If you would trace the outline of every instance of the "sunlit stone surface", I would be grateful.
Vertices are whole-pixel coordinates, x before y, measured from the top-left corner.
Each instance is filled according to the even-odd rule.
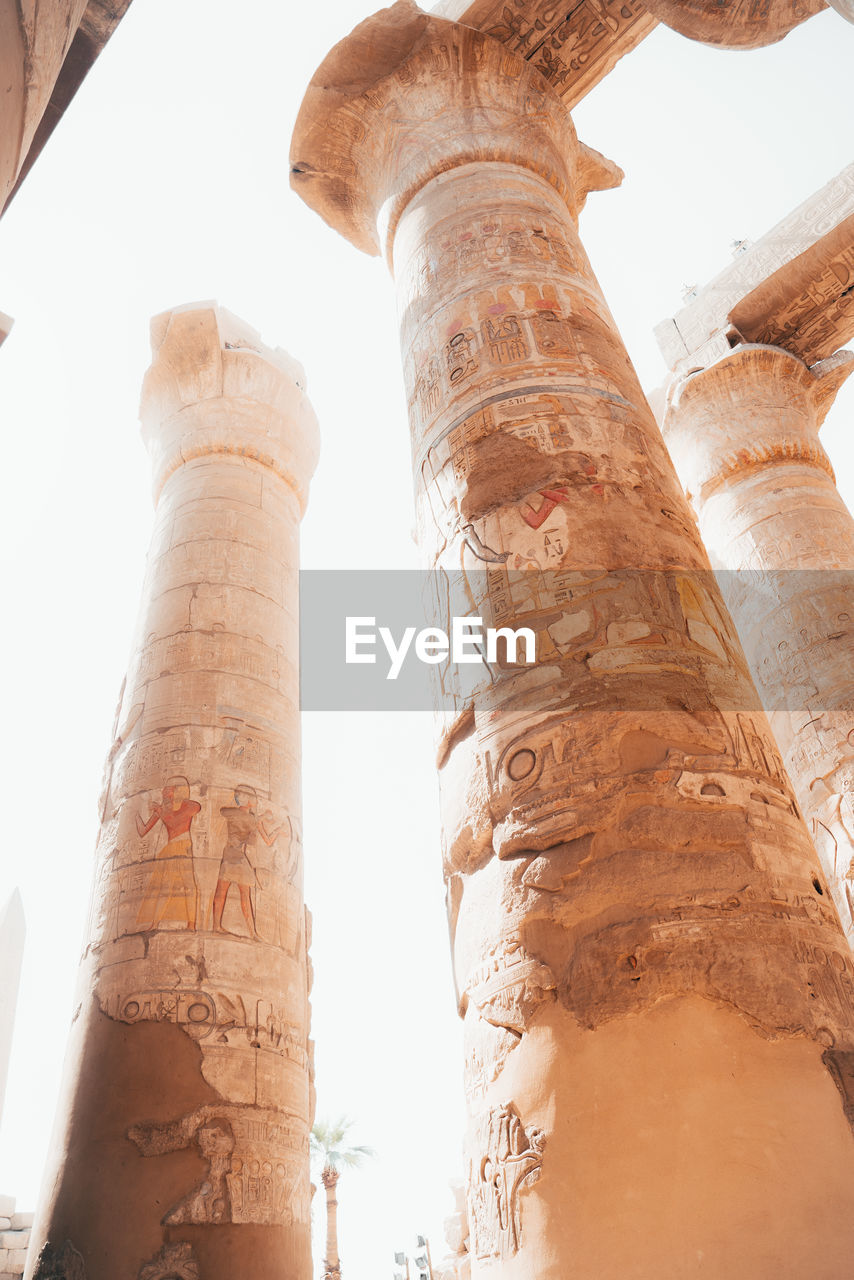
[[[215,304],[196,304],[158,316],[152,323],[153,360],[141,397],[143,432],[153,462],[156,518],[133,656],[120,702],[104,785],[92,909],[54,1145],[29,1257],[36,1280],[149,1280],[252,1277],[310,1280],[308,1137],[311,1118],[307,916],[302,901],[298,684],[298,531],[317,454],[317,429],[300,366],[282,351],[266,348],[253,330]]]
[[[577,1276],[682,1278],[702,1267],[712,1277],[848,1276],[854,1236],[854,1143],[846,1116],[854,1039],[854,964],[687,504],[581,243],[576,218],[588,192],[619,182],[618,168],[578,142],[565,105],[533,65],[484,34],[398,4],[364,23],[328,56],[308,90],[292,143],[292,184],[305,200],[359,248],[388,256],[397,287],[415,473],[419,543],[454,612],[536,630],[539,661],[530,669],[499,658],[443,727],[439,751],[447,896],[460,1014],[465,1019],[469,1228],[472,1275],[548,1280]],[[444,698],[455,695],[452,675],[440,671]]]

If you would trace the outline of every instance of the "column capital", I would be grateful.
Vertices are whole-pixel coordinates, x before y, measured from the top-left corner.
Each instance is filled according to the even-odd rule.
[[[703,369],[674,380],[669,389],[661,430],[684,484],[694,498],[702,500],[706,493],[731,480],[737,472],[776,463],[801,462],[821,468],[833,479],[832,466],[818,439],[818,431],[841,385],[854,370],[854,351],[842,351],[809,367],[796,356],[781,347],[743,343]]]
[[[797,26],[826,8],[825,0],[782,0],[762,6],[733,6],[701,0],[644,0],[645,5],[656,19],[686,37],[714,47],[745,50],[759,48],[778,42]],[[848,0],[829,0],[833,7],[844,16]]]
[[[282,349],[267,347],[253,328],[214,302],[189,303],[158,315],[151,322],[152,362],[144,378],[140,408],[142,434],[152,459],[155,500],[169,475],[193,457],[221,454],[250,458],[275,472],[295,491],[303,512],[319,451],[319,431],[315,415],[306,394],[306,378],[302,366]]]
[[[483,32],[423,12],[410,0],[400,1],[366,20],[330,52],[311,81],[296,122],[291,151],[291,185],[310,207],[361,250],[374,255],[390,247],[397,220],[411,197],[435,176],[468,163],[494,161],[517,164],[540,175],[558,191],[576,216],[590,191],[618,186],[623,176],[618,166],[579,142],[567,106],[536,67]]]

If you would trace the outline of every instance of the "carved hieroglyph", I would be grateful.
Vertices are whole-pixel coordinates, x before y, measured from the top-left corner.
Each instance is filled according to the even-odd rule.
[[[727,599],[849,939],[854,941],[854,521],[835,486],[832,469],[817,432],[839,386],[854,368],[854,353],[844,351],[810,368],[779,347],[744,345],[704,371],[673,384],[664,423],[665,438],[699,518],[701,531],[714,563],[727,571],[719,577]]]
[[[569,4],[550,0],[444,0],[430,7],[433,13],[482,31],[534,64],[570,108],[574,106],[613,69],[619,59],[636,47],[660,21],[684,35],[707,44],[732,48],[753,48],[777,42],[797,25],[825,8],[824,0],[711,0],[569,0]],[[834,6],[852,21],[852,15],[843,12],[851,0],[834,0]]]
[[[575,0],[562,4],[549,0],[445,0],[429,8],[436,14],[482,31],[534,65],[549,82],[569,107],[576,105],[616,64],[618,60],[637,46],[658,24],[650,6],[639,0]]]
[[[534,66],[482,33],[396,5],[358,27],[321,65],[303,103],[292,146],[292,183],[306,201],[359,248],[388,255],[397,286],[416,481],[418,540],[454,613],[536,630],[538,661],[532,669],[497,660],[444,726],[439,752],[447,893],[455,972],[465,1030],[472,1275],[564,1280],[568,1276],[687,1275],[701,1252],[710,1274],[776,1278],[783,1268],[843,1279],[854,1247],[854,1145],[836,1079],[823,1058],[854,1045],[854,965],[687,504],[578,236],[576,215],[588,192],[617,182],[618,169],[578,142],[566,108]]]
[[[154,470],[156,516],[133,658],[120,700],[101,802],[101,826],[90,920],[58,1139],[34,1235],[53,1258],[68,1238],[91,1280],[158,1280],[162,1277],[310,1277],[308,1139],[311,1116],[307,917],[302,896],[298,687],[298,529],[317,452],[317,430],[299,365],[215,304],[198,304],[160,315],[152,323],[153,362],[144,382],[141,416]]]
[[[494,1257],[506,1258],[518,1252],[521,1226],[521,1193],[534,1183],[540,1175],[546,1136],[538,1129],[526,1130],[512,1105],[504,1104],[479,1115],[473,1143],[469,1179],[473,1230],[472,1253],[479,1259]]]
[[[851,164],[757,241],[747,245],[721,273],[694,294],[677,314],[655,326],[656,338],[669,369],[677,378],[710,366],[739,344],[748,343],[780,346],[810,366],[832,355],[854,335],[854,168]]]

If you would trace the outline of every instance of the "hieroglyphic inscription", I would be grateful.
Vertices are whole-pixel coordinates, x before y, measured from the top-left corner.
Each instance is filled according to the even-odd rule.
[[[208,1165],[208,1174],[195,1190],[167,1211],[163,1219],[166,1224],[243,1223],[276,1224],[307,1221],[309,1211],[308,1198],[302,1194],[302,1163],[306,1156],[307,1136],[303,1125],[277,1112],[226,1104],[202,1106],[180,1120],[169,1123],[146,1123],[133,1126],[127,1134],[144,1156],[152,1157],[195,1146]]]
[[[583,265],[578,251],[572,248],[558,226],[546,216],[527,223],[509,214],[484,223],[455,235],[444,235],[431,244],[429,252],[422,254],[410,279],[407,297],[410,302],[426,295],[433,289],[450,286],[460,275],[491,267],[496,268],[509,264],[536,267],[550,265],[552,270],[568,274],[577,274]]]
[[[475,1256],[479,1258],[498,1257],[504,1259],[512,1257],[519,1249],[521,1234],[521,1193],[539,1179],[546,1141],[544,1133],[538,1128],[526,1129],[511,1102],[492,1109],[476,1121],[469,1175],[469,1212]]]
[[[489,356],[493,363],[500,365],[506,365],[526,359],[529,351],[523,335],[518,316],[509,314],[495,319],[487,318],[482,325],[483,336],[488,349]]]
[[[520,1035],[527,1029],[529,1018],[555,988],[555,979],[549,968],[528,954],[519,938],[507,937],[497,942],[470,973],[466,981],[465,988],[468,999],[476,1006],[482,1018],[496,1026],[511,1030]]]
[[[456,333],[445,347],[445,361],[449,380],[452,385],[459,384],[477,370],[478,363],[474,353],[475,347],[473,330],[467,329]]]
[[[585,0],[568,6],[549,0],[531,4],[526,0],[504,0],[477,23],[488,34],[532,62],[570,106],[574,105],[615,63],[653,28],[655,21],[640,0]]]
[[[825,266],[807,286],[779,308],[768,312],[761,325],[756,331],[745,335],[755,342],[780,346],[811,364],[828,356],[849,340],[854,332],[854,246],[846,249]]]

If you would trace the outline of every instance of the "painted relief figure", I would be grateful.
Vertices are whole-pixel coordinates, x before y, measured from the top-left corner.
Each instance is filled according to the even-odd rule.
[[[543,500],[537,511],[528,501],[524,501],[519,511],[526,523],[534,530],[538,530],[557,506],[568,499],[568,487],[562,484],[550,489],[548,488],[537,491]]]
[[[190,784],[184,776],[169,778],[163,787],[161,804],[153,803],[147,818],[143,819],[140,813],[136,814],[136,826],[139,835],[144,838],[160,821],[166,830],[167,841],[158,852],[136,917],[136,927],[144,931],[154,929],[166,921],[177,922],[195,931],[198,905],[198,890],[194,874],[191,824],[202,805],[190,799]]]
[[[223,806],[219,811],[225,819],[227,828],[226,841],[222,854],[213,905],[213,926],[215,931],[223,933],[222,918],[231,884],[238,886],[243,915],[252,938],[260,941],[256,926],[252,890],[257,883],[254,855],[258,833],[268,846],[272,846],[279,830],[271,832],[266,825],[269,814],[259,819],[256,812],[257,796],[253,787],[243,786],[234,790],[234,806]]]
[[[267,918],[272,921],[271,936],[266,940],[292,954],[299,938],[299,923],[289,905],[294,889],[296,876],[299,868],[300,838],[293,821],[289,816],[278,828],[270,829],[268,825],[273,821],[273,814],[268,810],[263,816],[259,825],[259,831],[264,826],[269,838],[262,832],[262,836],[270,846],[276,845],[279,834],[287,828],[286,850],[277,846],[272,870],[259,869],[257,873],[260,889],[264,890],[267,903]]]

